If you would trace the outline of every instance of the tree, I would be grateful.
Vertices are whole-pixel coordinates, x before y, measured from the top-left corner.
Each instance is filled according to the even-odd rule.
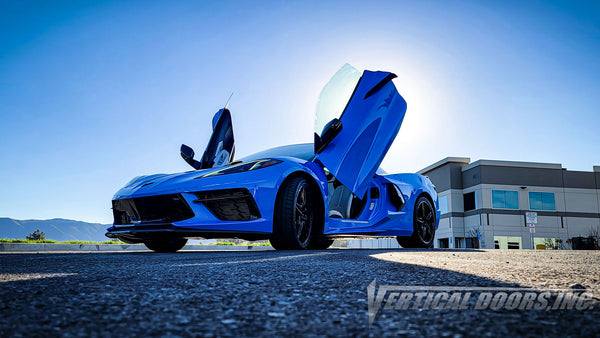
[[[600,226],[589,226],[587,232],[587,237],[592,237],[596,238],[596,240],[600,239]]]
[[[587,235],[591,242],[592,247],[597,250],[599,249],[600,235],[600,226],[589,226]]]
[[[475,248],[480,248],[481,244],[479,241],[479,235],[483,236],[482,229],[483,228],[481,224],[480,224],[476,226],[469,229],[469,230],[465,231],[465,236],[466,240],[467,238],[471,240],[472,242],[472,247]]]
[[[559,248],[559,244],[557,239],[553,238],[544,238],[544,245],[546,246],[546,250],[547,249],[557,250]]]
[[[46,240],[45,235],[45,233],[40,231],[38,228],[36,231],[26,236],[26,239],[32,241],[44,241]]]

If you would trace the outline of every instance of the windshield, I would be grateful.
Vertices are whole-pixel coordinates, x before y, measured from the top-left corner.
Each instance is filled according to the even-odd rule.
[[[323,129],[332,119],[340,117],[344,110],[353,93],[355,88],[361,77],[361,73],[349,64],[345,64],[330,80],[325,86],[319,96],[316,110],[315,125],[315,134],[322,136]]]
[[[245,157],[240,159],[240,161],[245,162],[251,161],[259,159],[269,158],[286,157],[292,157],[302,159],[307,161],[311,160],[314,156],[314,145],[311,143],[305,143],[303,144],[297,144],[282,146],[265,150]]]

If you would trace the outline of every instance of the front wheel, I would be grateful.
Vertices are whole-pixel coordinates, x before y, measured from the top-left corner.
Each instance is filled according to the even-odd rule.
[[[273,228],[273,232],[269,240],[274,249],[281,250],[293,250],[308,249],[311,242],[314,219],[313,195],[308,182],[305,178],[299,177],[294,177],[285,183],[277,199]]]
[[[184,247],[188,240],[185,238],[173,238],[171,239],[156,239],[145,241],[144,243],[147,248],[153,251],[163,253],[168,253],[175,252],[179,250]]]
[[[321,237],[317,240],[313,239],[310,244],[309,249],[320,250],[324,250],[329,248],[334,242],[334,240]]]
[[[397,241],[403,248],[428,248],[432,247],[435,234],[436,215],[435,210],[428,198],[422,196],[416,201],[413,217],[413,234],[409,237],[397,237]]]

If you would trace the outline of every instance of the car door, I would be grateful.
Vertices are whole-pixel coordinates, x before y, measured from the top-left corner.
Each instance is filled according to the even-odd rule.
[[[235,149],[231,116],[230,112],[226,107],[218,111],[214,116],[212,122],[213,132],[206,148],[200,161],[194,160],[194,150],[183,143],[181,147],[181,155],[186,162],[196,170],[223,166],[233,161]]]
[[[201,160],[202,169],[224,166],[232,161],[234,157],[235,149],[231,113],[227,108],[221,108],[214,116],[212,122],[213,132]]]
[[[334,76],[323,89],[319,98],[315,123],[315,160],[320,162],[345,186],[357,196],[363,197],[370,182],[396,136],[403,120],[407,106],[391,80],[397,76],[389,72],[375,71],[364,71],[362,74],[346,63]]]

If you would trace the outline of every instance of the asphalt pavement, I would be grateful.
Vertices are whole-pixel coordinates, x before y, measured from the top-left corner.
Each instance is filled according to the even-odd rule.
[[[228,252],[188,251],[172,254],[160,254],[148,252],[6,253],[0,253],[0,337],[37,336],[182,336],[397,336],[585,336],[600,336],[600,303],[594,298],[586,309],[477,309],[472,306],[482,289],[496,290],[547,289],[589,291],[597,298],[600,287],[600,251],[463,250],[340,250],[279,252],[273,251],[232,251]],[[380,307],[368,293],[369,286],[378,294],[384,284],[404,288],[413,286],[446,288],[464,293],[462,288],[474,294],[464,309],[419,307],[407,309],[384,308],[385,300]]]

